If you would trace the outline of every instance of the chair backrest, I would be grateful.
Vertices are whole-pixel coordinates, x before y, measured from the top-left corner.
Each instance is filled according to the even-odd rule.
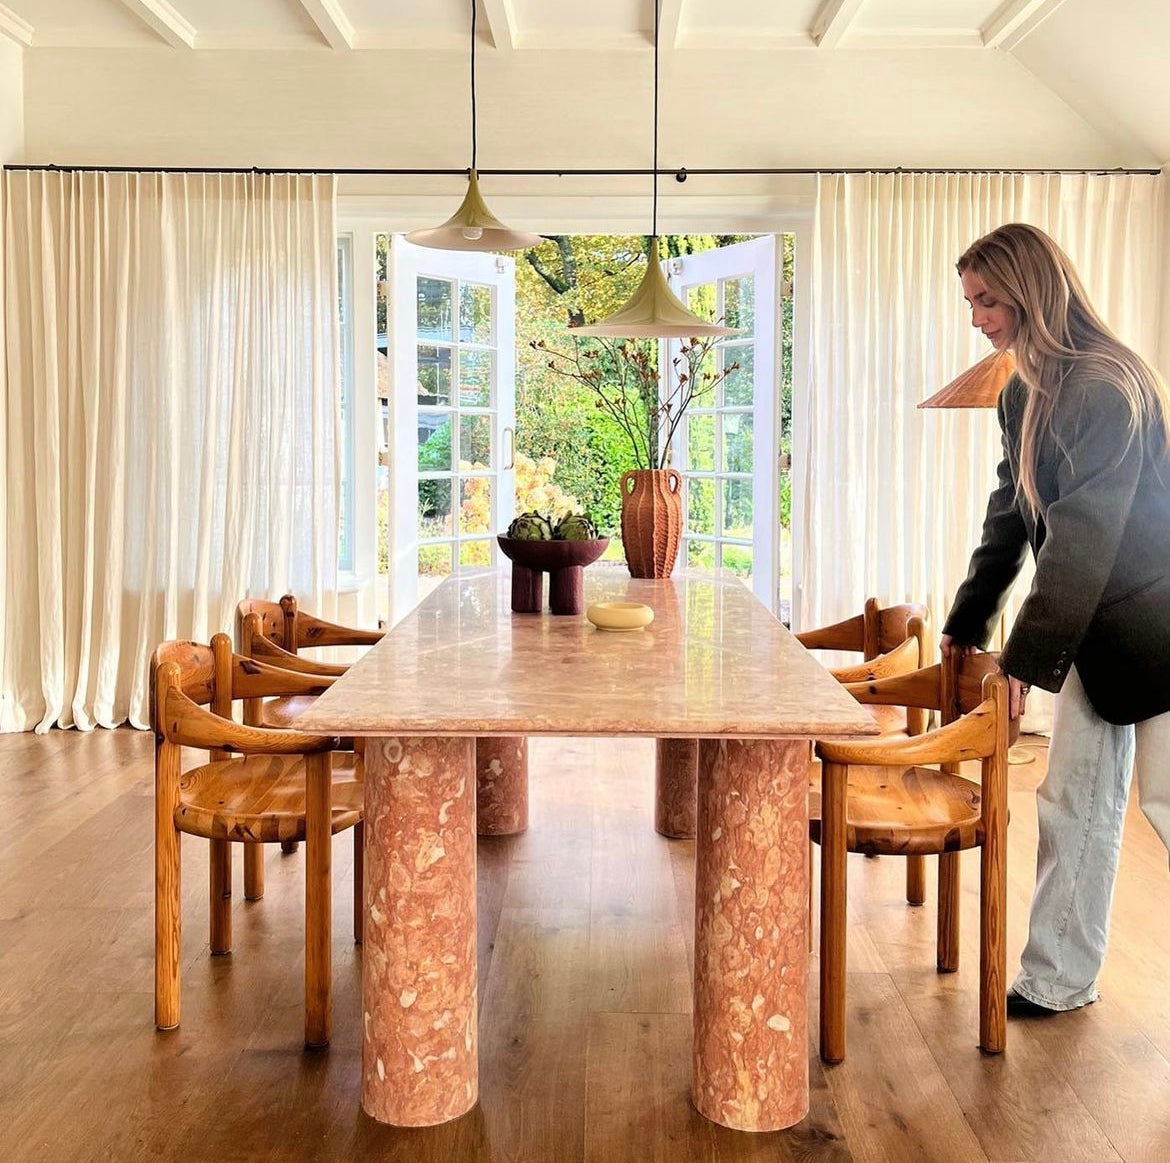
[[[245,621],[249,614],[258,614],[265,639],[293,655],[306,648],[363,645],[373,645],[383,637],[382,631],[347,627],[317,618],[300,610],[295,595],[285,594],[278,603],[259,599],[246,599],[238,604],[237,613],[242,653],[250,654],[245,638]]]

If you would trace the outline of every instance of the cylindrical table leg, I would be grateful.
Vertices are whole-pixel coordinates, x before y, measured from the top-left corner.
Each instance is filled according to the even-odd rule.
[[[370,739],[366,748],[365,805],[366,853],[366,920],[364,925],[362,1107],[375,1120],[399,1126],[432,1126],[458,1117],[474,1105],[478,1096],[474,738],[422,737]]]
[[[809,1108],[807,1010],[807,740],[720,740],[701,740],[696,847],[696,885],[693,1080],[694,1104],[705,1117],[733,1129],[764,1131],[790,1127],[804,1117]]]
[[[525,831],[528,825],[528,740],[526,736],[480,737],[476,739],[476,779],[477,827],[479,836],[507,835]]]
[[[656,750],[655,827],[658,833],[671,838],[689,838],[695,835],[698,753],[698,739],[658,739]]]

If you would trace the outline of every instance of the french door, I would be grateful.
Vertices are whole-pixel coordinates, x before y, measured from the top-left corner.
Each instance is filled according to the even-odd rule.
[[[777,406],[779,359],[777,238],[766,236],[746,242],[664,261],[671,288],[694,312],[742,329],[741,334],[721,340],[711,354],[713,372],[731,369],[708,397],[690,406],[674,438],[673,465],[684,475],[684,528],[680,562],[691,568],[730,569],[771,609],[777,610],[779,457],[779,410]],[[679,351],[679,340],[668,341],[664,369],[670,369]]]
[[[485,253],[441,251],[417,247],[394,235],[389,245],[389,392],[387,403],[390,502],[389,529],[390,621],[395,623],[444,578],[464,570],[493,566],[499,557],[495,534],[506,529],[514,510],[515,317],[515,266],[512,258]]]

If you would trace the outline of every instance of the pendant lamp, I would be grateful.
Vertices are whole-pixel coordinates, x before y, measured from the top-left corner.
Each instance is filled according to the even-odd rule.
[[[443,250],[484,252],[527,249],[539,245],[543,240],[539,234],[513,230],[501,223],[488,209],[479,191],[477,169],[477,119],[475,67],[476,55],[476,0],[471,0],[471,113],[472,151],[468,190],[458,209],[452,217],[438,227],[413,231],[406,234],[407,240],[418,246]]]
[[[935,408],[992,408],[996,406],[1000,392],[1015,370],[1015,359],[1008,349],[993,352],[951,381],[928,399],[918,404],[918,409]]]
[[[661,0],[654,0],[654,93],[652,234],[647,252],[647,267],[641,283],[627,302],[610,315],[593,324],[569,326],[570,333],[584,336],[626,338],[685,338],[738,335],[742,329],[720,326],[695,314],[671,291],[660,264],[657,230],[658,168],[659,48],[659,8]]]

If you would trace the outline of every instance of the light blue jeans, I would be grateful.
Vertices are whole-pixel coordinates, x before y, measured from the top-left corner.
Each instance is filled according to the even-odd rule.
[[[1037,791],[1039,837],[1036,885],[1030,914],[1029,935],[1013,990],[1029,1000],[1057,1011],[1077,1008],[1097,1000],[1096,980],[1105,954],[1111,904],[1135,755],[1141,809],[1164,843],[1170,849],[1170,713],[1130,726],[1115,726],[1102,719],[1090,705],[1074,667],[1070,671],[1056,702],[1046,777]]]

